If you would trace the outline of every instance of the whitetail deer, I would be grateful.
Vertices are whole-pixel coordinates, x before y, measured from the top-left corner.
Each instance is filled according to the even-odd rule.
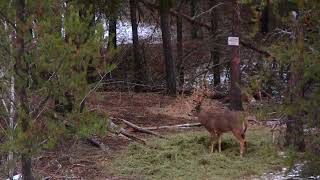
[[[217,137],[218,141],[218,149],[221,153],[221,138],[222,134],[231,131],[236,138],[240,144],[240,156],[242,159],[246,144],[245,135],[247,129],[248,123],[244,113],[234,111],[226,110],[216,111],[218,110],[206,110],[201,107],[203,101],[205,97],[204,93],[196,93],[194,100],[195,106],[191,113],[188,115],[193,115],[198,117],[198,119],[203,126],[208,130],[211,135],[212,140],[211,143],[211,153],[214,149],[214,142]]]

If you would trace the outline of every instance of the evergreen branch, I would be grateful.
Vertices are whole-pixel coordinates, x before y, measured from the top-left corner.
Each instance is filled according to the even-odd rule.
[[[0,47],[4,49],[4,50],[7,54],[15,59],[17,58],[11,53],[11,52],[8,48],[1,43],[0,42]]]
[[[2,11],[1,9],[0,12],[0,18],[10,24],[15,31],[19,30],[18,29],[15,24],[15,23],[12,22]]]

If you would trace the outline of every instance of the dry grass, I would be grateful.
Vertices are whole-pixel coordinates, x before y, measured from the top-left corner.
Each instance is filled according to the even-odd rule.
[[[188,114],[194,107],[193,100],[194,96],[186,96],[188,97],[179,96],[173,101],[169,104],[163,107],[156,106],[154,107],[149,107],[145,109],[151,113],[156,114],[160,114],[169,116],[177,118],[181,118],[190,119],[189,115]],[[205,100],[203,104],[205,108],[213,110],[222,111],[220,110],[224,108],[224,105],[220,102],[207,99],[208,100]]]
[[[251,129],[248,133],[248,146],[247,153],[244,159],[239,158],[239,145],[231,135],[227,135],[223,137],[222,149],[222,153],[209,153],[209,148],[210,140],[207,132],[186,132],[171,136],[169,140],[162,140],[154,139],[150,141],[148,147],[135,144],[130,145],[127,151],[120,155],[112,162],[112,166],[107,167],[108,171],[118,175],[140,177],[146,179],[240,179],[249,178],[255,175],[274,170],[274,168],[279,168],[282,164],[283,160],[277,154],[276,148],[271,144],[271,137],[268,130],[263,127],[258,129]]]

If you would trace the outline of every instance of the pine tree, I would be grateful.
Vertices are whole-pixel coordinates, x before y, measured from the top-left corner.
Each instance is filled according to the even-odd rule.
[[[59,138],[69,135],[74,135],[78,137],[86,137],[94,133],[101,133],[106,132],[107,119],[101,119],[95,114],[89,112],[84,108],[83,103],[92,91],[86,80],[87,68],[90,61],[95,65],[99,63],[100,48],[103,47],[104,39],[103,25],[95,19],[96,5],[87,1],[81,2],[48,1],[34,1],[16,0],[14,5],[4,1],[0,2],[1,12],[0,22],[6,22],[12,32],[1,30],[6,36],[8,45],[0,46],[1,53],[10,47],[14,50],[6,52],[10,60],[14,64],[12,74],[15,80],[15,88],[16,96],[15,100],[16,117],[18,124],[17,129],[4,129],[11,133],[1,132],[1,134],[12,134],[13,138],[6,137],[5,142],[1,144],[1,150],[12,152],[21,156],[22,172],[24,179],[33,179],[31,157],[43,149],[52,147],[57,143]],[[57,107],[52,105],[54,100],[58,100],[58,105],[62,105],[62,109],[69,113],[56,113]],[[6,7],[6,11],[2,11],[3,7]],[[114,67],[110,66],[109,71]],[[15,38],[9,39],[10,36]]]

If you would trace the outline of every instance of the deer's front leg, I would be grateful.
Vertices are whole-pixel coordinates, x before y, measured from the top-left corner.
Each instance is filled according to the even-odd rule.
[[[212,133],[211,136],[211,153],[215,152],[214,151],[215,141],[215,137]]]
[[[220,154],[221,152],[221,135],[220,134],[216,136],[218,136],[218,148]]]

